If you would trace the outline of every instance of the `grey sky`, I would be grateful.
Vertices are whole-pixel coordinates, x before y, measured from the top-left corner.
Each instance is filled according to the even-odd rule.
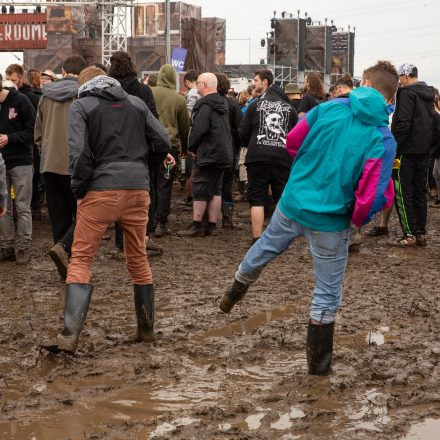
[[[270,19],[275,9],[279,15],[283,10],[295,14],[299,8],[302,16],[306,10],[314,20],[334,19],[336,27],[356,26],[355,74],[360,75],[363,69],[379,59],[389,59],[397,65],[406,62],[410,62],[418,66],[420,79],[438,87],[440,83],[440,0],[370,0],[366,2],[339,0],[300,0],[294,2],[290,0],[196,0],[187,2],[202,6],[203,16],[216,16],[227,19],[227,63],[248,63],[250,58],[251,63],[258,63],[266,54],[266,50],[260,47],[260,41],[270,29]],[[4,72],[4,68],[10,63],[17,61],[9,54],[2,53],[0,57],[0,71]],[[237,41],[233,39],[248,39],[251,37],[249,58],[249,41]],[[346,4],[357,5],[347,7]]]
[[[366,2],[341,0],[300,0],[294,2],[290,0],[257,1],[241,0],[195,0],[190,3],[202,6],[203,16],[217,16],[227,19],[227,39],[251,38],[250,58],[252,63],[258,63],[260,59],[265,57],[266,51],[260,47],[260,40],[270,29],[270,19],[276,9],[278,17],[283,10],[296,15],[299,8],[302,16],[306,10],[314,20],[334,19],[336,27],[356,26],[355,74],[360,75],[363,69],[379,59],[390,60],[397,65],[407,62],[415,64],[419,69],[419,77],[432,85],[440,86],[440,0],[370,0]],[[226,63],[248,63],[249,56],[248,41],[239,41],[227,40]]]

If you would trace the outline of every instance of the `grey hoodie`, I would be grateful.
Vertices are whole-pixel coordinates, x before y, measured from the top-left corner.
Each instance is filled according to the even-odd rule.
[[[43,94],[37,110],[34,139],[37,146],[40,150],[41,156],[40,173],[49,172],[64,175],[69,175],[69,156],[68,133],[67,123],[69,109],[71,104],[78,94],[78,89],[77,78],[68,76],[59,81],[45,85],[42,90]]]
[[[78,93],[78,89],[77,78],[70,76],[66,76],[66,77],[58,81],[51,83],[46,84],[42,89],[42,95],[50,99],[58,102],[62,102],[71,100],[77,97]]]

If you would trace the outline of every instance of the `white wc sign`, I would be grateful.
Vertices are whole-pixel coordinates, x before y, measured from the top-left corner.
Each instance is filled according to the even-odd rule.
[[[184,69],[187,52],[187,49],[183,48],[174,48],[172,52],[171,61],[171,65],[175,68],[177,72],[182,72]]]

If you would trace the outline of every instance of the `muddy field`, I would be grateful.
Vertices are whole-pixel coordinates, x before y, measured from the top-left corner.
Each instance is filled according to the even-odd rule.
[[[412,439],[427,440],[440,438],[440,260],[439,209],[430,206],[430,231],[427,249],[399,249],[387,247],[385,239],[366,239],[359,251],[350,255],[345,284],[343,305],[335,330],[335,349],[332,375],[322,379],[306,374],[305,339],[309,305],[313,283],[311,262],[304,240],[298,241],[281,257],[264,271],[257,285],[251,288],[245,300],[228,317],[219,311],[218,303],[250,241],[250,224],[241,231],[220,231],[218,237],[183,239],[176,236],[158,239],[165,249],[163,256],[150,258],[156,282],[156,341],[151,344],[134,343],[135,319],[131,285],[123,263],[110,258],[115,249],[113,240],[103,242],[94,265],[94,295],[76,356],[49,355],[38,347],[42,340],[55,336],[62,324],[64,287],[47,255],[51,243],[48,220],[36,222],[31,265],[21,268],[12,263],[1,263],[0,356],[0,439],[58,440],[97,439],[344,439]],[[182,211],[171,217],[171,226],[176,230],[188,224],[191,212]],[[397,235],[397,221],[393,216],[391,230]],[[247,207],[242,203],[237,209],[244,211]]]

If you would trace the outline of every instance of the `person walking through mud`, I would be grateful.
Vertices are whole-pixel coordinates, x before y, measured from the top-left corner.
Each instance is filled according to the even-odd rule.
[[[148,152],[154,149],[154,154],[167,164],[175,165],[167,133],[141,99],[127,94],[116,79],[108,77],[100,68],[90,67],[83,70],[79,76],[79,98],[72,103],[69,115],[69,132],[71,183],[72,190],[77,200],[77,219],[66,283],[64,318],[64,329],[58,334],[56,343],[48,346],[49,350],[74,352],[86,317],[93,289],[91,282],[91,265],[103,235],[110,224],[118,220],[125,233],[124,245],[127,269],[133,279],[135,308],[137,319],[137,341],[151,341],[153,337],[154,313],[154,286],[146,252],[146,239],[145,232],[148,219],[149,193]]]
[[[87,65],[82,56],[70,56],[64,62],[62,68],[62,80],[46,84],[43,88],[43,95],[37,110],[34,137],[34,141],[41,153],[40,170],[42,174],[54,245],[49,251],[49,256],[55,264],[62,281],[66,279],[68,260],[70,256],[75,226],[76,208],[76,201],[71,189],[69,165],[68,122],[69,110],[72,102],[78,95],[78,75]]]
[[[288,182],[269,225],[259,240],[251,247],[238,267],[233,284],[222,298],[219,309],[228,314],[234,305],[243,298],[250,285],[256,282],[263,268],[273,259],[284,252],[295,239],[304,235],[313,258],[316,284],[314,289],[307,335],[307,354],[308,370],[310,374],[324,375],[330,372],[333,347],[334,322],[341,304],[343,280],[347,261],[350,230],[350,219],[357,228],[370,221],[374,213],[392,203],[394,194],[391,178],[392,167],[396,149],[396,143],[388,127],[388,116],[387,105],[394,97],[398,84],[397,71],[390,62],[381,61],[368,69],[370,80],[364,79],[363,86],[351,92],[348,98],[339,98],[316,107],[308,113],[287,136],[287,151],[294,160]]]

